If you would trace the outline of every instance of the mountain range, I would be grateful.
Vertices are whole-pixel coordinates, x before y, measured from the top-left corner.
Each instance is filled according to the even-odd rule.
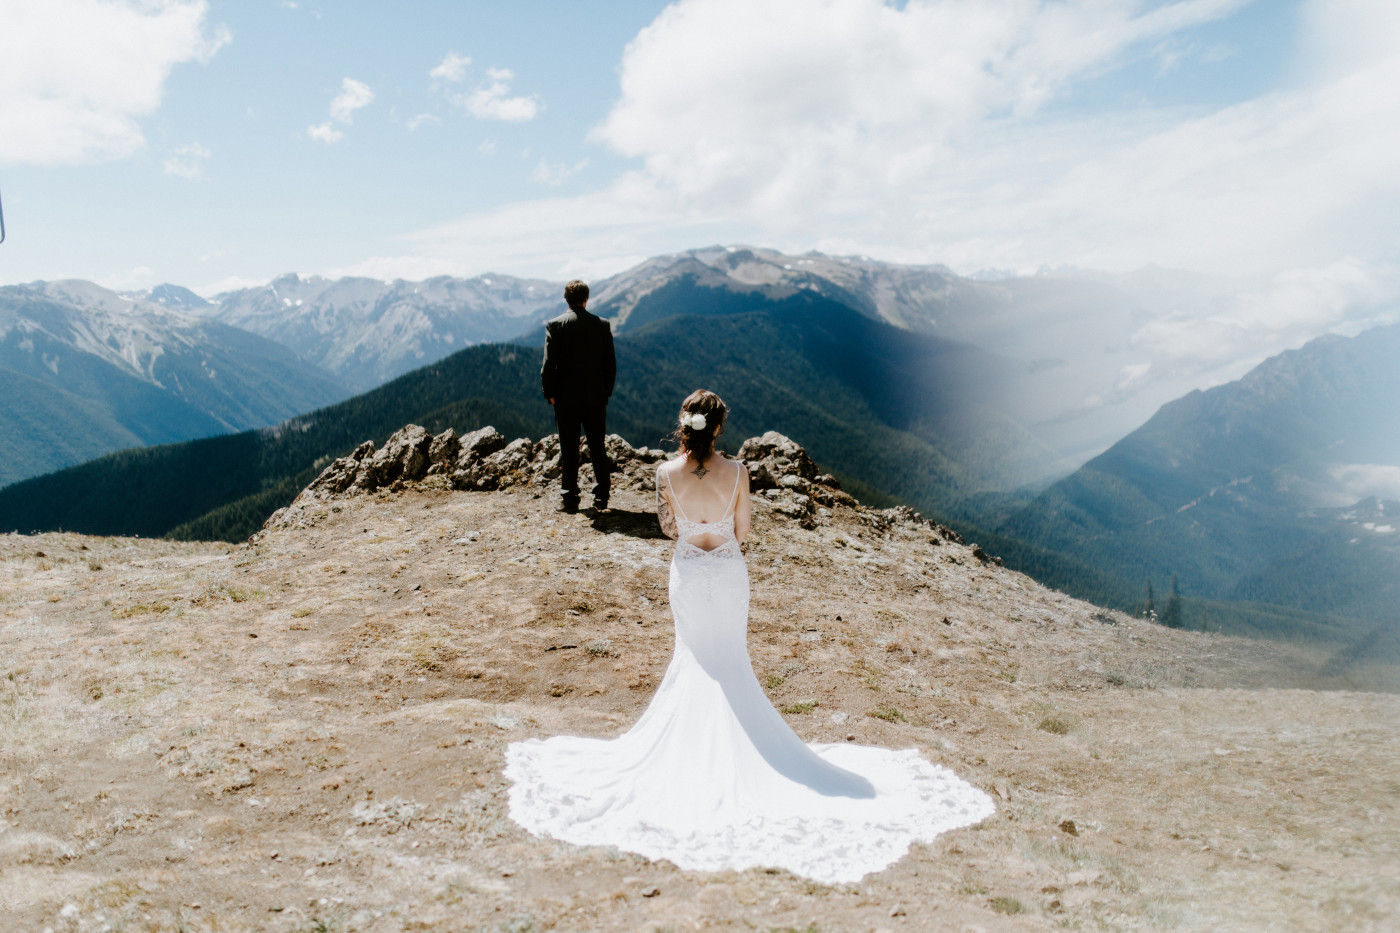
[[[350,394],[339,383],[280,344],[154,301],[128,299],[84,281],[60,281],[0,288],[0,388],[6,403],[0,410],[0,485],[75,464],[117,449],[184,440],[274,423]]]
[[[1138,377],[1156,372],[1133,343],[1131,335],[1163,305],[1198,288],[1194,276],[1151,269],[1131,276],[1107,276],[1068,271],[990,281],[957,276],[941,265],[911,266],[811,252],[797,257],[766,249],[716,246],[653,258],[594,285],[593,310],[612,319],[618,334],[673,315],[725,314],[813,293],[901,330],[979,347],[997,364],[961,371],[967,398],[984,398],[997,415],[984,422],[965,416],[956,435],[938,434],[938,441],[956,445],[982,488],[1000,490],[1046,483],[1065,475],[1139,424],[1158,406],[1186,389],[1168,380]],[[72,282],[28,285],[99,316],[122,304],[129,314],[157,308],[198,316],[265,337],[300,356],[309,378],[347,387],[339,396],[369,389],[474,343],[510,341],[539,345],[542,321],[562,310],[561,284],[496,275],[386,282],[362,278],[328,279],[287,274],[263,286],[230,291],[207,299],[171,283],[118,298],[94,285]],[[207,423],[186,424],[175,410],[173,428],[163,433],[113,431],[92,413],[77,420],[39,416],[14,425],[12,469],[0,481],[19,479],[127,445],[193,438],[219,429]],[[48,430],[49,424],[88,424],[91,442],[74,448],[63,439],[76,433]],[[946,429],[954,412],[938,412],[933,417]],[[280,409],[277,416],[233,425],[250,426],[288,415]],[[150,338],[150,352],[159,352],[159,339]],[[975,447],[983,456],[966,460]]]
[[[986,458],[977,472],[989,489],[1041,485],[1068,474],[1147,419],[1158,406],[1192,388],[1191,375],[1160,364],[1135,336],[1170,308],[1202,300],[1209,288],[1198,275],[1152,268],[1123,276],[1055,269],[1031,276],[982,279],[959,276],[942,265],[907,265],[811,252],[796,256],[757,247],[715,246],[655,257],[594,284],[591,310],[613,320],[617,333],[675,314],[727,313],[742,302],[781,301],[800,292],[812,292],[902,330],[973,345],[1006,360],[995,373],[974,374],[978,391],[994,393],[1031,442],[1024,452]],[[287,274],[265,285],[220,294],[209,303],[179,286],[165,285],[140,294],[276,340],[359,392],[473,344],[514,340],[537,346],[543,340],[542,321],[562,311],[562,283],[497,275],[386,282],[363,278],[328,279]]]
[[[969,392],[965,376],[997,361],[976,348],[898,330],[805,290],[778,301],[758,295],[708,294],[715,302],[730,302],[727,313],[698,316],[677,315],[635,327],[617,337],[619,380],[610,411],[609,429],[638,443],[659,444],[673,426],[677,401],[699,384],[713,385],[732,405],[730,434],[758,434],[777,426],[810,440],[807,446],[873,502],[949,503],[975,492],[979,485],[957,446],[928,440],[941,432],[953,437],[972,411],[994,421],[997,410]],[[538,387],[539,350],[509,344],[473,346],[353,398],[270,429],[120,453],[0,490],[0,526],[242,539],[307,483],[318,467],[370,437],[380,440],[407,421],[435,429],[491,424],[507,434],[538,437],[552,431],[552,417]]]
[[[1129,611],[1146,612],[1148,582],[1155,583],[1158,613],[1189,627],[1308,637],[1352,645],[1393,620],[1400,502],[1398,328],[1378,328],[1357,338],[1327,337],[1265,361],[1241,380],[1160,400],[1171,381],[1122,382],[1121,369],[1133,355],[1131,332],[1159,309],[1200,287],[1189,277],[1152,269],[1128,278],[1064,274],[985,281],[956,276],[943,268],[717,246],[654,259],[596,285],[590,308],[614,323],[620,374],[609,427],[635,443],[657,444],[671,428],[676,401],[699,384],[718,390],[732,406],[731,429],[737,437],[775,429],[798,439],[867,503],[909,503],[940,518],[1047,584]],[[0,490],[0,527],[242,540],[332,458],[413,421],[435,430],[492,424],[509,435],[540,437],[553,429],[537,386],[539,321],[558,310],[558,286],[492,277],[424,283],[304,280],[292,276],[208,302],[173,285],[150,291],[142,301],[318,338],[321,357],[389,367],[375,348],[417,346],[427,358],[449,347],[419,303],[496,287],[519,302],[481,317],[514,341],[471,345],[345,401],[257,431],[125,452]],[[1128,426],[1122,422],[1147,403],[1160,410]],[[394,320],[412,340],[393,344]]]
[[[800,291],[810,291],[902,330],[975,346],[998,356],[1006,364],[984,373],[968,373],[971,391],[997,396],[1001,411],[1023,429],[1028,446],[985,458],[976,471],[985,488],[1003,489],[1042,484],[1066,475],[1146,420],[1158,406],[1192,388],[1190,376],[1161,365],[1134,335],[1169,309],[1204,298],[1211,284],[1196,274],[1153,268],[1119,276],[1061,269],[1024,277],[1007,276],[990,281],[956,275],[945,266],[893,264],[862,257],[832,257],[814,251],[796,256],[754,247],[717,246],[654,258],[596,285],[591,309],[614,320],[619,331],[676,313],[707,313],[726,304],[696,299],[728,291],[780,300]],[[689,283],[686,296],[679,295],[676,283]]]
[[[1300,614],[1290,622],[1274,612],[1258,628],[1306,627],[1308,613],[1393,627],[1400,594],[1400,324],[1374,328],[1350,339],[1331,334],[1269,359],[1235,382],[1188,394],[1162,407],[1147,423],[1026,504],[1001,502],[977,518],[1013,565],[1032,570],[1047,583],[1126,608],[1145,605],[1146,580],[1156,580],[1159,612],[1168,580],[1200,602],[1184,621],[1208,625],[1213,601],[1218,614],[1244,604],[1278,606]]]
[[[468,279],[441,276],[418,282],[388,282],[354,277],[331,280],[287,274],[265,285],[225,293],[196,311],[222,323],[255,333],[284,345],[356,391],[365,391],[471,344],[506,341],[540,327],[546,319],[563,312],[562,284],[488,274]]]

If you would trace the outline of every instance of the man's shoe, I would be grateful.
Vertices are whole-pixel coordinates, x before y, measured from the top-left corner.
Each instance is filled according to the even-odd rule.
[[[579,504],[576,502],[571,502],[565,501],[560,506],[558,510],[567,514],[576,514],[579,510]]]
[[[609,506],[607,501],[598,502],[596,500],[593,507],[596,513],[601,514],[608,514],[610,511]]]

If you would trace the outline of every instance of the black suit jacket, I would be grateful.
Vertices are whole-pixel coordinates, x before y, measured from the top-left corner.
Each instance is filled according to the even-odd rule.
[[[546,324],[546,343],[541,375],[542,390],[545,397],[554,399],[556,404],[584,406],[606,403],[615,387],[616,363],[612,332],[608,322],[586,311],[571,309]]]

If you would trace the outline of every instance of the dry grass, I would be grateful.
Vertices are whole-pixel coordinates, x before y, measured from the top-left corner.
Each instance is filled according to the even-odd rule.
[[[691,873],[614,850],[577,848],[527,836],[508,819],[502,763],[509,742],[558,733],[613,736],[637,718],[654,690],[671,651],[664,540],[632,537],[582,515],[561,518],[524,490],[497,494],[408,493],[344,500],[307,529],[278,532],[246,548],[60,535],[0,536],[0,906],[6,929],[163,931],[756,930],[1386,930],[1400,910],[1400,768],[1394,695],[1308,691],[1328,653],[1161,629],[1068,599],[910,527],[879,536],[842,508],[828,527],[796,529],[759,501],[750,556],[753,600],[750,646],[755,666],[805,740],[912,747],[995,795],[999,813],[980,826],[948,834],[856,885],[820,886],[781,872]],[[617,510],[648,509],[646,492],[619,487]]]

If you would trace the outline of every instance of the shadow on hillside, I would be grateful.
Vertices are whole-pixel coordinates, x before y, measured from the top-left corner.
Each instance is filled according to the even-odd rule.
[[[606,513],[599,513],[589,510],[592,525],[596,530],[610,534],[621,534],[644,539],[662,539],[666,537],[660,529],[656,514],[651,511],[634,511],[614,507]]]

